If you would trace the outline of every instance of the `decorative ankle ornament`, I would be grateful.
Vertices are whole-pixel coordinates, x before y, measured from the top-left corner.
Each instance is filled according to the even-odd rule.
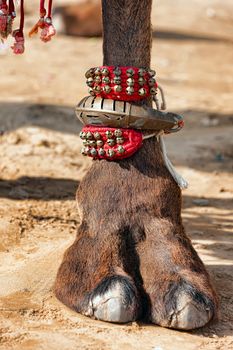
[[[105,127],[100,127],[86,126],[81,130],[80,136],[83,142],[83,147],[81,151],[83,155],[91,157],[95,159],[120,160],[131,156],[142,146],[142,142],[143,138],[142,133],[131,129],[120,129]]]
[[[113,67],[101,66],[103,67],[91,68],[86,72],[87,84],[91,95],[84,98],[79,102],[76,108],[76,115],[85,126],[82,130],[80,134],[84,146],[80,152],[84,155],[97,159],[118,160],[129,157],[135,153],[142,145],[143,140],[153,137],[157,137],[161,147],[161,150],[165,165],[172,176],[177,183],[182,189],[188,187],[188,183],[183,177],[178,174],[167,156],[163,135],[181,130],[184,124],[183,118],[175,113],[163,112],[159,109],[166,109],[166,105],[163,90],[156,82],[154,78],[155,72],[149,69],[130,67]],[[152,97],[156,105],[156,110],[144,104],[140,106],[133,102]],[[142,132],[133,129],[146,130],[153,130],[152,134],[144,136]],[[161,106],[160,104],[157,95],[159,89],[162,100]]]
[[[166,113],[150,107],[146,105],[142,105],[140,106],[132,103],[96,97],[87,96],[80,101],[76,108],[76,114],[80,121],[85,125],[101,126],[119,128],[129,128],[143,130],[152,130],[157,131],[164,130],[165,133],[178,132],[183,126],[183,118],[177,114],[168,112]]]
[[[15,41],[11,48],[15,54],[22,54],[24,51],[24,0],[19,0],[20,4],[20,24],[19,28],[13,31],[13,21],[16,16],[15,7],[16,0],[0,0],[0,41],[5,41],[11,33]],[[46,11],[45,6],[45,0],[40,0],[40,19],[32,29],[29,34],[29,37],[36,33],[41,29],[41,33],[40,37],[43,42],[47,42],[51,40],[52,36],[56,35],[56,31],[52,23],[52,0],[48,0],[48,12]],[[47,17],[45,16],[47,12]]]
[[[142,100],[148,98],[157,94],[157,88],[158,86],[154,77],[156,73],[152,70],[143,68],[131,67],[124,67],[104,66],[92,68],[87,71],[85,75],[86,79],[86,83],[88,86],[90,95],[95,96],[99,96],[103,98],[116,100],[127,101],[137,101]]]

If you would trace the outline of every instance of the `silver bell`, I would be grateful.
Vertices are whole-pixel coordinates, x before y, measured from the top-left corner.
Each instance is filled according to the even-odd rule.
[[[92,133],[88,131],[86,134],[86,138],[89,140],[91,140],[93,138],[93,134]]]
[[[117,93],[122,91],[122,86],[120,85],[115,85],[114,87],[114,91]]]
[[[125,140],[124,139],[123,137],[117,137],[116,140],[117,144],[123,144]]]
[[[111,92],[111,87],[109,85],[105,85],[103,88],[103,91],[107,93],[107,94]]]
[[[112,138],[113,135],[111,131],[107,130],[109,131],[106,131],[106,136],[108,139]]]
[[[102,82],[105,84],[109,84],[110,82],[110,78],[108,76],[104,76],[102,79]]]
[[[80,137],[83,141],[86,137],[86,133],[81,131],[79,134]]]
[[[94,79],[95,83],[99,84],[100,82],[101,84],[101,77],[100,76],[96,76]]]
[[[101,69],[100,68],[96,68],[94,72],[94,73],[96,76],[101,75]]]
[[[94,147],[96,146],[96,141],[95,140],[91,140],[89,141],[88,142],[89,146]]]
[[[94,85],[94,81],[92,77],[89,77],[86,82],[86,84],[90,87],[92,87]]]
[[[96,144],[97,142],[97,147],[102,147],[104,143],[102,140],[97,140]]]
[[[130,69],[127,69],[126,74],[128,77],[132,77],[135,73],[135,72],[132,68],[128,68]]]
[[[129,85],[126,89],[126,93],[129,95],[132,95],[134,92],[134,88],[130,86]]]
[[[126,151],[125,150],[123,146],[119,146],[117,150],[118,152],[118,153],[122,154]]]
[[[157,89],[154,87],[153,86],[150,90],[150,94],[152,95],[156,95],[157,93]]]
[[[105,150],[102,148],[101,147],[98,151],[99,156],[104,156],[105,154]]]
[[[93,157],[97,156],[97,150],[94,148],[93,147],[90,151],[90,155]]]
[[[113,83],[117,85],[121,84],[121,78],[119,76],[115,76],[113,79]]]
[[[115,145],[115,140],[113,139],[108,139],[107,142],[110,147],[111,145],[111,147]]]
[[[153,70],[149,70],[148,73],[150,77],[154,77],[156,74],[157,73]]]
[[[94,134],[94,138],[97,140],[98,140],[102,137],[101,136],[99,132],[95,132]]]
[[[142,96],[146,95],[146,89],[144,88],[140,88],[138,91],[139,95]]]
[[[141,77],[143,77],[145,75],[146,71],[144,68],[140,68],[138,71],[138,75]]]
[[[89,69],[85,74],[85,76],[88,80],[89,77],[93,77],[94,73],[94,69],[93,68]]]
[[[115,155],[115,151],[111,149],[110,148],[107,152],[107,154],[109,157],[113,157]]]
[[[121,71],[119,67],[116,67],[113,72],[115,74],[113,75],[120,76],[121,75]]]
[[[105,76],[109,75],[109,70],[106,68],[102,68],[102,72],[101,70],[103,76]]]
[[[143,77],[139,77],[138,82],[140,86],[143,86],[145,83],[146,82],[144,78]]]
[[[116,129],[114,132],[114,135],[117,137],[121,137],[122,135],[122,131],[120,129]]]
[[[128,86],[133,86],[135,81],[134,80],[133,78],[128,78],[127,81],[126,81]]]
[[[154,86],[156,82],[154,78],[150,78],[148,81],[149,86],[153,87]]]

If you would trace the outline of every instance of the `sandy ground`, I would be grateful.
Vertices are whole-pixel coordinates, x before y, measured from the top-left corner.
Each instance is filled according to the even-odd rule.
[[[10,54],[0,56],[0,274],[0,349],[31,350],[115,349],[176,350],[181,348],[185,350],[228,350],[233,349],[233,276],[232,261],[233,257],[232,216],[232,130],[233,112],[232,95],[233,90],[232,11],[230,1],[181,1],[157,0],[153,12],[153,23],[157,25],[157,38],[153,41],[152,67],[156,67],[159,81],[166,90],[169,109],[182,113],[185,117],[187,127],[178,135],[166,137],[169,154],[178,169],[189,181],[191,187],[183,192],[183,218],[187,233],[191,238],[195,247],[207,266],[220,297],[220,313],[218,322],[202,329],[191,332],[180,332],[151,325],[136,323],[125,325],[113,325],[88,319],[73,312],[57,301],[52,292],[53,282],[64,252],[74,239],[79,219],[74,198],[76,189],[91,162],[80,155],[81,143],[77,135],[81,127],[74,117],[73,106],[87,92],[84,84],[83,73],[87,68],[101,63],[101,39],[84,39],[58,36],[50,45],[44,45],[35,39],[27,42],[27,53],[22,57],[14,57]],[[26,24],[33,22],[31,17]]]

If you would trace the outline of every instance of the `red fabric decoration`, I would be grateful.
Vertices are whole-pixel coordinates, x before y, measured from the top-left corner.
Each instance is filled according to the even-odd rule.
[[[56,31],[52,23],[52,0],[49,0],[48,9],[48,14],[46,18],[45,18],[47,11],[46,13],[45,4],[45,0],[41,0],[40,3],[40,18],[30,31],[29,34],[30,38],[33,35],[38,33],[39,29],[41,29],[40,39],[45,43],[51,40],[52,36],[56,35]]]
[[[24,51],[24,0],[20,0],[20,24],[19,29],[12,30],[13,25],[13,21],[16,16],[15,8],[15,4],[16,0],[0,0],[0,40],[6,40],[8,36],[11,33],[15,41],[11,47],[15,54],[22,54]],[[52,36],[56,35],[56,31],[52,23],[52,0],[48,0],[48,13],[45,8],[45,0],[37,0],[40,1],[40,18],[38,22],[34,26],[30,32],[28,36],[38,33],[39,29],[41,29],[40,37],[43,42],[47,42],[51,40]]]
[[[0,30],[1,36],[4,36],[5,31],[6,33],[7,27],[7,17],[8,13],[7,8],[4,7],[6,6],[2,4],[0,7]]]
[[[49,18],[46,18],[44,22],[44,24],[43,28],[41,32],[40,38],[43,42],[47,42],[51,40],[52,36],[54,36],[56,33],[56,31],[52,23]]]
[[[127,101],[138,101],[149,97],[156,94],[156,92],[158,85],[154,78],[155,72],[150,70],[144,70],[144,74],[139,75],[139,70],[142,70],[142,68],[134,67],[125,67],[103,66],[91,69],[86,73],[86,77],[91,70],[94,72],[99,69],[101,72],[105,69],[107,69],[109,73],[106,75],[100,72],[99,77],[93,73],[89,78],[94,80],[92,86],[90,81],[87,80],[87,85],[90,87],[89,92],[92,95],[99,96],[103,98],[116,100]],[[120,70],[121,74],[119,74],[120,81],[119,85],[116,81],[116,75],[114,72],[116,68]],[[131,76],[126,71],[130,69],[135,73]],[[133,88],[133,93],[127,92],[127,88],[131,88],[129,87]],[[126,80],[132,79],[131,86]],[[121,86],[121,91],[117,91],[117,86]],[[109,78],[109,82],[105,82],[105,78]],[[100,78],[100,82],[95,80]],[[149,74],[150,71],[153,74]],[[144,83],[141,81],[144,80]]]
[[[24,37],[23,32],[19,30],[15,30],[13,33],[13,37],[15,38],[15,42],[14,42],[13,46],[11,46],[12,49],[15,54],[23,54],[25,49],[24,44]]]
[[[24,26],[24,0],[21,0],[20,13],[20,25],[19,29],[15,30],[12,35],[14,37],[15,41],[14,43],[11,47],[14,53],[18,55],[19,54],[23,54],[25,49],[24,44],[24,36],[23,32]],[[8,7],[12,10],[11,11],[14,11],[14,4],[12,0],[11,6]],[[11,12],[13,13],[15,12]]]
[[[89,156],[95,159],[120,160],[131,156],[142,146],[142,142],[143,138],[141,132],[130,129],[102,127],[85,126],[81,131],[80,136],[84,143],[84,147],[82,150],[82,154]],[[109,145],[108,142],[110,140],[114,140],[114,145]],[[106,133],[110,133],[113,135],[108,137]],[[102,145],[98,145],[98,141],[102,141]],[[117,134],[122,134],[118,137]],[[94,145],[90,144],[94,142]],[[98,134],[99,138],[96,137]],[[120,143],[117,142],[120,141]]]
[[[14,6],[12,9],[12,1],[14,0],[9,0],[9,7],[6,0],[1,0],[0,3],[0,39],[7,39],[8,35],[12,32],[12,26],[14,17],[13,14]]]

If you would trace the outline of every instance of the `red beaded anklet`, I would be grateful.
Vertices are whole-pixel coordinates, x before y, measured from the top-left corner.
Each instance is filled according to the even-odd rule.
[[[85,75],[87,79],[86,83],[89,87],[89,93],[94,96],[100,96],[103,98],[116,100],[129,101],[136,101],[141,100],[147,98],[152,95],[156,95],[158,86],[156,81],[154,77],[156,73],[152,70],[148,69],[133,67],[124,67],[104,66],[100,66],[102,67],[92,68],[87,71]]]
[[[135,153],[142,145],[143,137],[141,132],[129,129],[103,127],[85,126],[80,133],[80,136],[83,141],[84,146],[81,151],[82,154],[96,159],[118,160],[123,159],[129,157]]]

